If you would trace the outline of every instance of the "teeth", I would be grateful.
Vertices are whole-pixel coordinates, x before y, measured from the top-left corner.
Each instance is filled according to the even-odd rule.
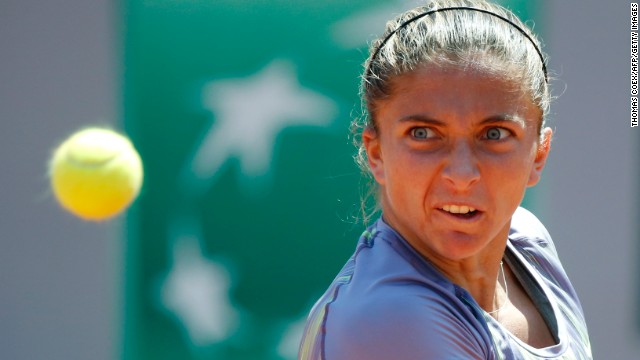
[[[473,212],[477,209],[464,205],[459,206],[457,205],[444,205],[442,209],[445,211],[456,214],[466,214],[470,212]]]

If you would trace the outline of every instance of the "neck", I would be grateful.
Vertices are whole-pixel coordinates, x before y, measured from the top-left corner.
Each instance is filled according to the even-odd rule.
[[[474,261],[470,261],[460,262],[452,266],[443,267],[437,266],[440,270],[449,280],[467,290],[475,300],[485,311],[489,312],[498,308],[500,301],[497,302],[498,295],[504,292],[502,288],[503,284],[502,275],[500,268],[501,256],[494,259],[480,262]]]
[[[498,280],[501,262],[506,246],[511,222],[506,223],[491,240],[483,243],[482,247],[468,253],[463,257],[456,257],[455,245],[450,246],[448,251],[434,251],[431,247],[430,240],[418,236],[407,227],[403,227],[403,223],[392,216],[393,212],[385,213],[384,219],[386,223],[390,225],[419,253],[428,260],[446,277],[452,282],[467,290],[477,303],[488,312],[495,310],[498,304],[502,304],[504,299],[504,293],[499,290],[497,296],[498,282],[502,283],[502,274]],[[475,242],[482,242],[476,238]],[[434,248],[439,243],[435,242]],[[463,250],[465,245],[461,244]]]
[[[429,259],[449,280],[467,290],[475,300],[485,311],[490,312],[496,310],[504,303],[505,285],[500,265],[506,248],[507,234],[502,234],[496,238],[486,246],[487,250],[472,257],[459,260],[437,259]],[[506,271],[503,267],[502,271]]]

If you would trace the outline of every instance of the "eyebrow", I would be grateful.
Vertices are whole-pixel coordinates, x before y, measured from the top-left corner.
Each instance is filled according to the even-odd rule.
[[[402,123],[407,122],[417,122],[435,125],[438,125],[442,126],[446,125],[445,123],[439,120],[434,119],[425,115],[415,114],[413,115],[408,115],[403,117],[398,120]]]
[[[500,114],[498,115],[491,116],[485,119],[480,122],[481,124],[500,123],[505,122],[519,124],[522,128],[526,127],[526,123],[525,119],[520,116],[516,115],[506,114]]]
[[[508,114],[498,114],[486,118],[479,122],[481,125],[495,123],[501,123],[505,122],[514,123],[526,128],[526,121],[521,116]],[[399,119],[399,122],[417,122],[434,125],[442,126],[446,126],[445,122],[435,119],[425,115],[419,114],[414,114],[405,116]]]

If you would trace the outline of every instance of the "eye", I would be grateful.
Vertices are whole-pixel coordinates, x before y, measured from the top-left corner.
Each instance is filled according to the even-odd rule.
[[[501,140],[505,138],[506,137],[511,135],[510,131],[506,129],[498,127],[492,127],[488,129],[487,128],[485,135],[486,139],[491,140]]]
[[[416,139],[423,140],[430,139],[428,138],[433,137],[434,133],[431,129],[424,127],[417,127],[411,129],[411,136]]]

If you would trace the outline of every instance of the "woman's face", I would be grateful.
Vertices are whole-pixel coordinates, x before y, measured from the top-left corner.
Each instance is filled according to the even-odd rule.
[[[515,83],[478,70],[449,67],[436,69],[420,69],[393,79],[391,97],[378,101],[376,115],[377,131],[369,129],[362,134],[372,172],[380,187],[380,194],[384,219],[398,231],[423,255],[435,261],[458,261],[491,252],[503,252],[511,217],[523,198],[526,187],[535,185],[538,181],[548,153],[552,129],[545,128],[540,136],[538,130],[541,114],[528,95]]]

